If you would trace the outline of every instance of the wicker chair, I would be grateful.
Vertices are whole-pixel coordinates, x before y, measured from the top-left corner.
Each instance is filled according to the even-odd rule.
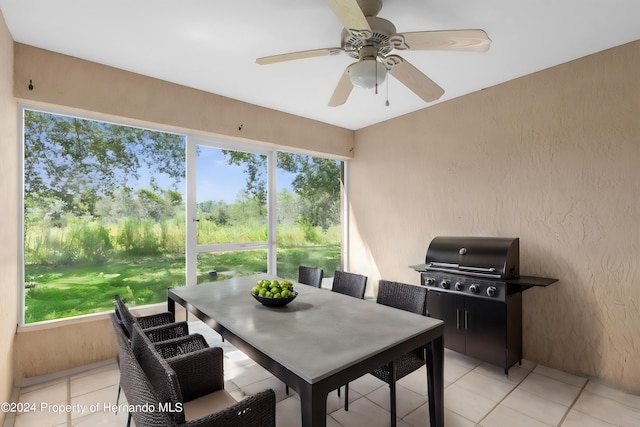
[[[132,341],[133,361],[130,354],[120,356],[127,361],[122,364],[128,376],[121,379],[129,405],[152,404],[156,410],[149,412],[133,412],[133,418],[137,426],[200,426],[223,427],[275,427],[275,393],[269,389],[241,401],[237,403],[224,389],[223,364],[222,348],[213,347],[165,359],[161,357],[137,323],[133,328]],[[134,376],[130,371],[136,371]]]
[[[320,268],[311,267],[303,266],[299,266],[298,282],[304,284],[320,288],[322,283],[323,275],[323,270]]]
[[[187,322],[176,322],[173,313],[167,312],[145,316],[134,316],[129,310],[118,294],[114,298],[116,307],[114,311],[124,326],[127,337],[131,336],[133,324],[139,324],[153,342],[165,341],[190,334],[189,333]]]
[[[165,358],[169,358],[203,349],[210,347],[204,337],[200,334],[194,334],[165,341],[154,343],[156,350]],[[124,346],[129,348],[131,345],[126,329],[121,321],[115,313],[111,313],[110,317],[115,334],[118,347]],[[116,406],[118,405],[121,391],[121,383],[119,385],[116,402]],[[132,416],[129,412],[128,426]],[[120,367],[120,356],[118,355],[117,360]]]
[[[362,275],[340,271],[335,271],[333,280],[332,291],[361,299],[363,299],[365,293],[367,281],[367,277]]]
[[[376,303],[388,306],[426,316],[427,287],[417,286],[396,282],[380,280]],[[390,390],[391,426],[396,427],[396,381],[425,365],[426,358],[425,347],[421,347],[402,356],[387,365],[381,366],[370,373],[389,384]],[[348,397],[348,388],[346,388],[345,395],[345,399]],[[348,401],[345,400],[345,409],[348,409]]]

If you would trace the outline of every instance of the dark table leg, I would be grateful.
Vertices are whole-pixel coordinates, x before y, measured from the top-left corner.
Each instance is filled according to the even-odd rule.
[[[429,401],[430,426],[435,427],[444,427],[444,340],[442,336],[427,344],[427,374]]]
[[[302,427],[326,427],[326,408],[327,392],[324,393],[319,390],[313,390],[313,388],[310,384],[304,386],[300,392],[301,411],[302,419]]]

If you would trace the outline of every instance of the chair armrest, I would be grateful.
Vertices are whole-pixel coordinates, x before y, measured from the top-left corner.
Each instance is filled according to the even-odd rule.
[[[184,401],[189,401],[202,396],[224,388],[223,353],[222,348],[218,347],[211,347],[193,352],[166,359],[169,365],[175,372],[177,376]]]
[[[188,322],[177,322],[175,323],[167,324],[144,329],[142,330],[147,336],[151,342],[156,342],[165,341],[176,338],[189,335]]]
[[[166,341],[163,341],[153,344],[162,357],[166,359],[208,348],[209,346],[204,337],[200,334],[194,334],[177,338]]]
[[[184,427],[275,427],[275,409],[276,403],[274,390],[268,389],[246,398],[234,405],[217,412],[186,423]]]
[[[146,329],[148,328],[166,324],[175,323],[175,317],[173,313],[169,312],[164,312],[162,313],[155,314],[144,316],[140,316],[136,318],[142,329]]]

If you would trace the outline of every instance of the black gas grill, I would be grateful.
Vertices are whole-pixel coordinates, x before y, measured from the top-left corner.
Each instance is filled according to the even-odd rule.
[[[522,359],[522,291],[533,286],[546,286],[558,280],[552,279],[519,275],[519,238],[439,236],[432,240],[426,254],[425,264],[410,266],[421,273],[421,284],[428,288],[427,308],[429,316],[441,319],[445,324],[445,347],[504,368],[506,374],[509,368]]]

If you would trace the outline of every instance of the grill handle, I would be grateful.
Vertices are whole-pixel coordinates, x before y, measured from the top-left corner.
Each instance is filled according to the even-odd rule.
[[[436,263],[432,263],[427,265],[426,271],[434,271],[447,273],[454,274],[461,274],[461,271],[457,269],[445,268],[436,267],[432,266]],[[499,273],[495,273],[473,272],[474,276],[478,277],[493,278],[498,279],[502,277]],[[468,274],[472,272],[471,270],[467,270]]]
[[[477,272],[481,272],[492,273],[496,271],[497,270],[493,267],[489,268],[479,267],[463,266],[459,266],[457,267],[461,270],[465,270]]]
[[[433,267],[446,268],[452,268],[456,269],[459,268],[459,264],[450,263],[436,262],[432,262],[426,265],[429,268]]]

